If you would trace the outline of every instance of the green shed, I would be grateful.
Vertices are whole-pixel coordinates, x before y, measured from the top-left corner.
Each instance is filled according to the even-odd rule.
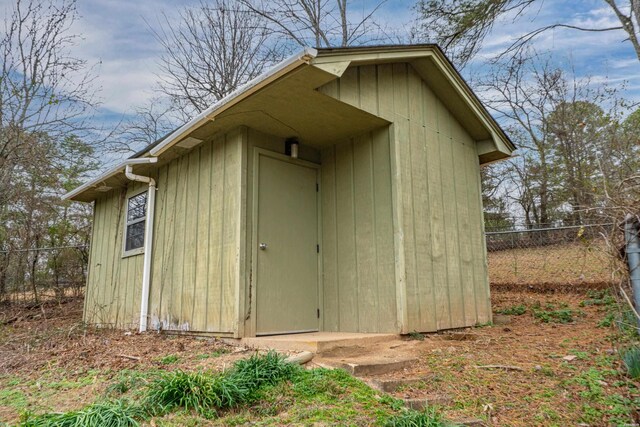
[[[480,165],[509,157],[514,146],[436,45],[416,45],[303,50],[223,99],[180,128],[132,158],[67,194],[65,199],[95,203],[84,317],[87,323],[145,330],[181,331],[235,337],[318,331],[389,333],[427,332],[473,325],[491,320],[480,182]]]

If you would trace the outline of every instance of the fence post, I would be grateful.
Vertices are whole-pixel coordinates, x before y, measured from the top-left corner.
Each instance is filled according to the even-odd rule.
[[[627,260],[629,269],[630,279],[633,291],[634,304],[637,310],[640,309],[640,229],[640,225],[635,217],[631,215],[627,215],[625,222],[625,236]],[[638,330],[640,333],[640,319],[638,319]]]

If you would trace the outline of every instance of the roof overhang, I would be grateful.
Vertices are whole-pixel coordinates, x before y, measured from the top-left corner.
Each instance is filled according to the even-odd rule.
[[[389,62],[410,62],[478,144],[480,164],[509,157],[515,147],[480,102],[439,48],[434,45],[409,46],[321,49],[306,48],[251,81],[219,101],[187,123],[139,153],[134,157],[158,157],[158,165],[138,164],[135,173],[152,174],[154,169],[187,152],[197,143],[227,132],[239,126],[248,126],[268,134],[283,137],[296,137],[304,144],[319,148],[351,136],[389,124],[388,120],[323,94],[315,89],[340,77],[349,66]],[[111,188],[122,187],[128,182],[124,174],[126,161],[63,196],[63,199],[90,202]]]

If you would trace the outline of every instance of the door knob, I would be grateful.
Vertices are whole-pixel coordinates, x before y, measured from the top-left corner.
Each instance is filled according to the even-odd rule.
[[[259,243],[259,247],[261,250],[265,250],[267,248],[267,244],[265,243]]]

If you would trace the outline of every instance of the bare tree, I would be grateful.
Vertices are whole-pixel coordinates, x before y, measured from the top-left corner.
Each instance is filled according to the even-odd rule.
[[[638,129],[631,119],[623,120],[629,105],[619,97],[618,89],[602,85],[594,85],[587,79],[578,79],[573,72],[563,71],[546,58],[533,53],[523,52],[513,60],[505,60],[499,63],[498,71],[478,85],[488,98],[487,104],[507,127],[518,148],[520,156],[512,160],[504,170],[503,180],[507,183],[500,194],[506,194],[524,214],[526,225],[533,227],[557,221],[580,223],[601,217],[605,206],[605,185],[614,185],[629,176],[630,172],[637,170],[638,164],[632,129]]]
[[[244,5],[269,23],[271,29],[301,46],[328,47],[338,46],[343,47],[381,42],[389,39],[382,27],[375,21],[374,17],[386,0],[375,2],[355,20],[356,15],[349,0],[240,0]]]
[[[176,129],[182,118],[179,112],[175,108],[170,98],[155,96],[145,105],[136,107],[131,118],[121,123],[117,130],[114,133],[114,139],[119,142],[119,149],[121,152],[134,153],[148,146]]]
[[[27,143],[25,136],[30,133],[45,133],[54,138],[70,132],[80,132],[86,128],[86,117],[94,106],[91,74],[85,72],[86,62],[69,55],[69,49],[78,38],[68,31],[77,17],[75,0],[56,2],[45,0],[18,0],[14,6],[11,15],[5,19],[3,31],[0,36],[0,214],[11,193],[11,179],[17,164],[31,159],[25,158],[31,151],[22,149]]]
[[[79,38],[69,30],[78,17],[75,0],[17,0],[2,23],[0,34],[0,253],[0,293],[6,290],[8,268],[12,266],[28,273],[22,278],[30,284],[33,295],[37,299],[35,270],[42,263],[38,248],[56,230],[57,214],[64,208],[59,199],[59,195],[97,166],[90,161],[95,148],[80,138],[88,136],[93,130],[89,121],[96,105],[92,74],[85,61],[72,56],[70,51]],[[11,257],[11,249],[29,250],[29,257]]]
[[[487,104],[501,120],[506,123],[520,150],[527,153],[515,161],[505,171],[511,174],[511,184],[525,186],[512,193],[512,197],[524,212],[527,225],[538,224],[548,224],[551,219],[551,212],[557,203],[552,202],[553,186],[553,163],[551,157],[552,149],[546,129],[546,119],[552,109],[552,94],[557,88],[561,74],[546,61],[542,62],[540,57],[522,55],[518,60],[505,63],[492,75],[480,83],[480,87],[490,95]]]
[[[545,8],[544,0],[419,0],[415,6],[419,16],[417,32],[424,38],[432,40],[440,44],[458,65],[464,66],[480,49],[485,38],[491,31],[498,18],[510,16],[514,23],[521,19],[530,8]],[[560,28],[588,32],[598,32],[623,31],[640,60],[640,0],[601,0],[614,12],[621,25],[607,26],[582,26],[560,21],[539,27],[534,30],[518,36],[500,55],[514,55],[527,46],[538,36],[550,30]]]
[[[154,34],[164,49],[160,64],[162,69],[159,86],[160,92],[168,96],[174,104],[174,111],[184,113],[183,119],[190,118],[259,74],[270,64],[281,59],[277,43],[271,43],[269,39],[270,33],[261,18],[237,2],[228,0],[215,0],[211,2],[202,2],[196,7],[186,8],[181,11],[177,25],[164,14],[159,30],[154,30]]]

